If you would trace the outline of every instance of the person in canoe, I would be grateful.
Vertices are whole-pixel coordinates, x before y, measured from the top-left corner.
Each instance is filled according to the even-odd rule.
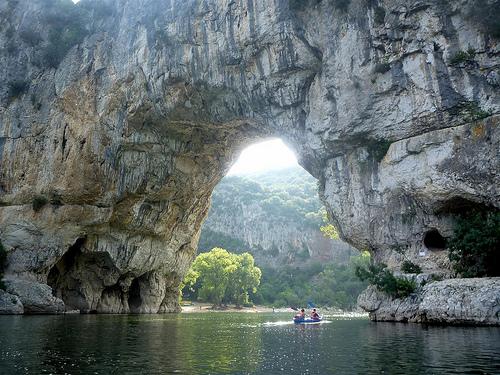
[[[303,308],[294,316],[294,320],[301,320],[305,319],[305,310]]]
[[[316,308],[313,308],[310,315],[310,318],[314,320],[319,320],[320,318],[319,314],[317,312]]]

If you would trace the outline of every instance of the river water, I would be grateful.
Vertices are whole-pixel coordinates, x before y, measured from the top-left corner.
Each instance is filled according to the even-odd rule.
[[[330,322],[312,326],[292,325],[288,314],[214,313],[192,313],[172,315],[73,315],[51,316],[0,316],[0,374],[241,374],[500,374],[500,328],[442,327],[409,324],[373,323],[363,318],[329,318]]]

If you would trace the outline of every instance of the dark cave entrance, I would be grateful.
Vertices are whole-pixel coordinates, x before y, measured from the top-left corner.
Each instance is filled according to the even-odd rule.
[[[47,283],[52,289],[53,295],[63,300],[66,306],[67,310],[84,310],[88,308],[88,306],[85,300],[85,296],[81,293],[79,280],[69,277],[72,269],[77,262],[82,253],[82,249],[87,238],[81,237],[76,240],[75,242],[55,265],[50,270],[47,277]]]
[[[128,302],[130,312],[135,313],[139,312],[139,310],[142,304],[141,291],[139,278],[135,278],[132,282],[129,289]]]
[[[445,249],[446,247],[447,242],[445,238],[441,235],[437,229],[431,229],[425,233],[423,241],[426,248],[432,251],[440,251]]]
[[[53,295],[62,300],[66,306],[66,310],[78,310],[82,313],[113,312],[122,312],[124,291],[120,283],[120,275],[108,253],[104,252],[85,252],[86,237],[80,237],[75,242],[54,266],[50,270],[47,277],[47,283],[52,289]]]

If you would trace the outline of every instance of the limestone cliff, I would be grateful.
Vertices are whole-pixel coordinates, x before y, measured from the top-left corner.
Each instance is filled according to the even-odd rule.
[[[31,301],[21,286],[25,282],[49,284],[68,309],[103,312],[160,312],[177,310],[177,286],[194,255],[202,222],[207,214],[211,192],[244,144],[269,136],[280,136],[295,149],[304,168],[320,181],[321,197],[344,239],[358,248],[368,248],[379,258],[399,263],[390,249],[399,247],[428,270],[447,267],[439,236],[449,236],[455,214],[476,205],[499,209],[499,56],[498,32],[490,17],[498,13],[498,2],[475,0],[288,1],[284,0],[83,0],[75,7],[68,1],[44,0],[0,0],[0,238],[8,251],[7,289],[24,303]]]
[[[321,209],[321,205],[317,192],[317,181],[301,168],[291,168],[224,178],[215,189],[212,196],[212,204],[207,218],[203,225],[200,237],[199,251],[208,251],[214,247],[221,247],[238,252],[247,251],[251,253],[259,266],[279,268],[285,265],[302,266],[316,262],[333,262],[337,264],[347,264],[351,256],[357,255],[357,251],[343,241],[330,239],[321,234],[320,227],[323,223]]]
[[[420,285],[418,293],[413,294],[406,298],[392,299],[380,292],[374,286],[369,286],[358,298],[359,305],[369,313],[371,320],[379,321],[415,322],[437,324],[448,324],[496,326],[500,325],[499,317],[500,313],[500,298],[498,293],[500,278],[482,278],[472,279],[449,279]],[[420,276],[420,281],[429,281]]]

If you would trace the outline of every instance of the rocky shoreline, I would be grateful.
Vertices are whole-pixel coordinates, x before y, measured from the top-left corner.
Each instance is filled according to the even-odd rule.
[[[358,297],[358,305],[369,313],[369,318],[374,321],[409,322],[435,324],[462,325],[500,326],[500,278],[471,278],[469,279],[450,279],[421,284],[413,294],[406,298],[393,298],[379,291],[374,286],[370,286]]]
[[[414,293],[406,298],[393,298],[378,290],[374,286],[370,286],[358,297],[358,304],[368,315],[372,321],[381,322],[405,322],[431,324],[462,325],[491,326],[500,326],[500,278],[447,279],[440,281],[432,281],[427,277],[417,277],[416,280],[419,285]],[[11,280],[5,280],[6,291],[0,290],[0,315],[37,314],[60,314],[67,313],[63,301],[53,296],[49,287],[41,288],[39,283],[22,280]],[[182,307],[176,312],[189,313],[230,312],[253,313],[274,312],[278,313],[293,312],[291,308],[275,308],[260,306],[237,308],[229,306],[223,309],[213,309],[210,304],[202,303],[193,303]],[[346,312],[323,308],[322,313],[329,316],[344,316],[361,317],[365,314],[357,312]]]

